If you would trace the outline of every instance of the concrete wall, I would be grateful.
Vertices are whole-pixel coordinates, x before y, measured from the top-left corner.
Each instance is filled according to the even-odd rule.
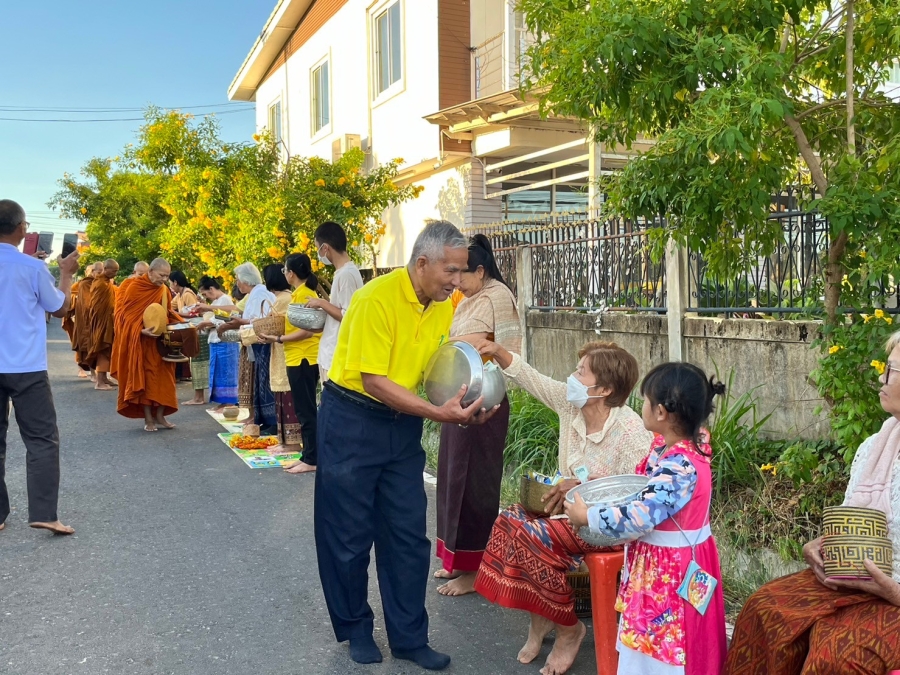
[[[717,370],[725,381],[733,368],[734,374],[732,394],[737,395],[755,387],[762,414],[773,413],[765,429],[774,436],[783,437],[823,438],[828,431],[826,414],[816,415],[815,408],[824,403],[807,379],[818,363],[818,350],[809,348],[821,325],[816,322],[733,320],[710,318],[684,318],[685,360],[692,362],[711,374]],[[668,336],[665,316],[610,313],[603,315],[601,325],[595,330],[596,317],[577,313],[529,311],[527,318],[528,353],[535,368],[562,381],[575,369],[577,349],[587,341],[601,339],[614,341],[632,353],[640,364],[642,376],[652,367],[668,359]]]

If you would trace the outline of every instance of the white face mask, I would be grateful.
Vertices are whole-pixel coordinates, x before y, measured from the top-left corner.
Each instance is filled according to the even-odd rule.
[[[317,251],[317,256],[319,260],[323,265],[328,266],[332,265],[331,261],[324,255],[320,252],[321,246]]]
[[[580,409],[585,406],[589,399],[606,397],[601,395],[592,396],[588,395],[588,386],[579,381],[574,374],[568,377],[567,382],[567,401],[574,406]]]

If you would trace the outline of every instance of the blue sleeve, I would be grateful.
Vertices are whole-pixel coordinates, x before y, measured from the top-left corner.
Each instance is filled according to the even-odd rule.
[[[54,278],[47,268],[36,269],[36,286],[35,290],[38,303],[45,312],[52,313],[56,312],[61,309],[65,301],[65,294],[57,288]]]
[[[693,465],[684,455],[675,454],[662,459],[653,470],[648,479],[648,484],[637,500],[623,506],[607,508],[591,507],[588,511],[588,520],[590,529],[625,540],[634,540],[648,533],[682,509],[689,502],[697,483],[696,471]]]

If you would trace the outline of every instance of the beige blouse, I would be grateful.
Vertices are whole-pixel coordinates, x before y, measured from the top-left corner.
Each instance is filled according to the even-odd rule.
[[[470,297],[463,299],[456,309],[450,333],[452,338],[475,333],[487,333],[493,336],[492,340],[511,352],[517,354],[521,352],[521,326],[515,298],[509,288],[497,280],[488,279],[481,290]]]
[[[174,294],[172,302],[172,309],[178,313],[180,313],[184,308],[192,306],[200,302],[198,297],[190,288],[186,288],[179,294]]]
[[[653,433],[645,429],[642,418],[627,405],[610,409],[610,414],[602,430],[588,435],[582,411],[569,403],[566,396],[566,385],[540,373],[526,362],[518,354],[513,354],[512,364],[503,372],[508,377],[558,414],[560,419],[559,458],[559,471],[566,478],[575,477],[575,469],[584,465],[590,473],[601,476],[623,474],[634,474],[636,465],[649,453]]]
[[[270,387],[271,391],[280,393],[289,392],[290,388],[286,370],[286,364],[283,344],[273,343],[270,360]],[[275,293],[276,297],[272,310],[276,313],[285,315],[291,300],[291,293],[287,291]]]

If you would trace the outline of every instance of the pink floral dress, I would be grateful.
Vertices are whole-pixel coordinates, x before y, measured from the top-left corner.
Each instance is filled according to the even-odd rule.
[[[615,607],[622,614],[618,638],[620,655],[618,672],[623,675],[718,675],[722,670],[726,653],[724,602],[722,594],[720,565],[716,544],[709,530],[709,508],[712,490],[709,443],[701,442],[702,455],[691,441],[684,441],[667,448],[662,437],[657,436],[647,457],[637,466],[636,473],[648,475],[648,485],[637,500],[625,506],[605,509],[589,509],[589,526],[609,535],[637,539],[627,547],[625,571]],[[692,559],[711,577],[719,582],[704,614],[677,593]],[[708,578],[700,574],[688,592],[693,598],[703,591]]]

